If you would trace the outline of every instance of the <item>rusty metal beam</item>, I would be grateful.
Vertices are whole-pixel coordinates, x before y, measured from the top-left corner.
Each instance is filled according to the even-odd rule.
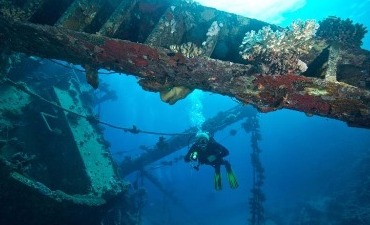
[[[176,45],[180,44],[184,34],[187,28],[184,19],[185,16],[180,13],[175,13],[175,7],[169,7],[166,11],[162,16],[157,24],[144,43],[153,46],[168,47],[171,45]],[[177,11],[181,9],[176,9]]]
[[[9,46],[11,50],[47,58],[61,59],[75,64],[88,65],[95,68],[103,68],[137,76],[141,78],[140,83],[145,90],[158,92],[163,91],[175,86],[183,86],[190,89],[199,89],[233,97],[245,103],[253,104],[263,112],[267,112],[279,109],[286,108],[345,121],[352,126],[356,126],[370,128],[370,91],[354,87],[344,83],[335,82],[295,75],[266,76],[256,74],[251,66],[239,64],[202,57],[198,58],[186,58],[180,54],[176,54],[167,49],[151,47],[147,45],[82,33],[55,27],[13,22],[0,18],[0,41]],[[368,58],[370,53],[366,52]]]
[[[2,0],[4,1],[0,1],[0,14],[6,17],[12,18],[19,21],[26,21],[30,19],[42,6],[46,2],[49,0],[25,0],[22,5],[18,5],[12,1],[6,0]]]
[[[24,4],[23,8],[26,13],[27,11],[27,15],[25,19],[28,20],[39,10],[40,10],[47,0],[27,0]]]
[[[135,0],[131,1],[122,1],[117,7],[110,17],[105,23],[102,27],[99,32],[102,35],[110,37],[114,37],[119,29],[124,23],[129,24],[130,22],[131,12],[135,6],[137,4],[138,0]]]
[[[90,25],[104,5],[104,0],[77,0],[73,3],[55,25],[59,26],[73,30],[80,31],[84,31],[87,26]]]

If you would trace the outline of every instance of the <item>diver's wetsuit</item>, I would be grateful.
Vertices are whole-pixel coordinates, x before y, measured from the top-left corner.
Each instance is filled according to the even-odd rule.
[[[215,190],[221,190],[222,188],[221,177],[221,173],[220,169],[221,165],[225,165],[231,189],[232,188],[238,188],[238,183],[229,162],[222,157],[229,155],[229,151],[223,146],[218,143],[212,138],[206,143],[200,143],[196,142],[190,149],[184,158],[185,162],[195,161],[199,164],[193,167],[198,171],[201,164],[212,165],[215,169]]]
[[[195,143],[190,149],[184,158],[185,162],[189,162],[192,161],[191,156],[194,152],[198,152],[197,159],[199,163],[199,164],[203,164],[210,165],[216,168],[223,164],[228,163],[227,161],[222,158],[228,155],[229,155],[229,151],[223,146],[212,139],[211,139],[204,148],[200,143]]]

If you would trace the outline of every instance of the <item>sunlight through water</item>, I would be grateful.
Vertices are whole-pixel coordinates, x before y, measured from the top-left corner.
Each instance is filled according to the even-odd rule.
[[[287,1],[275,0],[258,1],[250,0],[235,0],[231,1],[227,0],[216,0],[212,1],[206,0],[197,0],[200,4],[211,7],[228,12],[237,14],[248,17],[257,19],[276,24],[281,23],[283,19],[283,13],[294,11],[304,6],[306,2],[305,0],[285,0]]]

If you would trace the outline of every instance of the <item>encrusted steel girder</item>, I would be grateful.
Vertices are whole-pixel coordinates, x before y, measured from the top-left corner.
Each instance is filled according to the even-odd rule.
[[[56,25],[59,26],[73,30],[82,31],[89,25],[90,25],[104,5],[104,1],[102,0],[75,0],[69,8],[64,14],[64,16],[60,18]]]
[[[353,126],[370,128],[370,92],[347,84],[294,75],[272,76],[267,76],[256,74],[251,66],[227,62],[203,57],[197,58],[187,58],[178,53],[174,53],[167,49],[151,47],[147,45],[76,32],[60,28],[15,22],[10,22],[4,19],[0,19],[0,41],[9,46],[11,50],[41,57],[59,59],[74,63],[92,67],[97,69],[101,68],[134,75],[141,78],[140,85],[146,90],[158,92],[167,90],[173,87],[185,87],[191,89],[199,89],[233,97],[243,102],[252,104],[262,111],[267,112],[282,108],[286,108],[337,119],[344,121]]]
[[[131,22],[130,19],[130,14],[134,7],[137,3],[138,0],[135,0],[131,1],[123,1],[118,5],[113,13],[110,17],[102,27],[99,32],[103,35],[110,37],[111,37],[115,36],[120,27],[124,23],[128,24]]]

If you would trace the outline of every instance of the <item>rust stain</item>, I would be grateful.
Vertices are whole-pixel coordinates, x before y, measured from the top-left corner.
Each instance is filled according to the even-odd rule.
[[[123,41],[110,39],[105,41],[103,45],[95,46],[94,51],[95,56],[96,54],[96,60],[100,62],[104,62],[120,69],[127,68],[130,72],[134,72],[143,67],[147,67],[151,61],[158,61],[159,55],[156,49],[147,46],[142,44],[132,43],[127,43]]]
[[[267,89],[286,88],[290,91],[297,88],[297,85],[300,83],[312,82],[307,78],[302,76],[294,75],[273,75],[275,76],[267,75],[258,75],[260,76],[256,76],[256,78],[254,82],[256,86],[257,86],[259,90]]]
[[[308,95],[294,94],[290,94],[288,100],[286,101],[289,101],[289,105],[287,105],[287,108],[291,108],[288,106],[290,105],[294,106],[292,107],[304,112],[309,113],[324,115],[328,115],[331,114],[331,105],[328,103],[322,100],[321,97],[317,96]]]

